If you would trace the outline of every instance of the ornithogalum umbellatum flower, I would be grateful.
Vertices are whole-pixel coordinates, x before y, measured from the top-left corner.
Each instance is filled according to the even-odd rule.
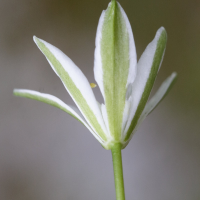
[[[106,149],[111,149],[114,143],[120,143],[122,148],[126,147],[132,136],[146,116],[153,110],[164,97],[175,80],[176,73],[172,73],[163,83],[156,94],[148,101],[149,96],[164,56],[167,39],[166,30],[162,27],[158,30],[153,41],[149,44],[137,63],[137,59],[135,45],[132,30],[126,14],[118,2],[113,0],[108,6],[107,10],[103,11],[100,18],[97,30],[96,39],[96,45],[94,63],[94,76],[97,83],[103,96],[104,100],[104,104],[99,104],[95,97],[90,84],[85,76],[79,68],[75,65],[73,61],[60,50],[54,46],[34,36],[34,41],[38,47],[45,56],[53,70],[61,80],[64,86],[71,96],[75,103],[78,109],[71,107],[56,97],[49,94],[46,94],[35,91],[22,89],[15,89],[14,92],[15,95],[29,98],[44,102],[59,108],[75,118],[88,128],[88,129],[102,145]]]

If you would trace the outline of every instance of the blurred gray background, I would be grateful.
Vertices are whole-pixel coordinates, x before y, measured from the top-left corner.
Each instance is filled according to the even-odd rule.
[[[96,28],[102,10],[107,8],[109,0],[84,0],[80,1],[68,0],[0,0],[0,156],[0,200],[88,200],[115,199],[114,181],[112,168],[111,153],[103,149],[86,128],[62,111],[40,102],[12,96],[12,88],[26,88],[52,94],[58,97],[68,104],[74,104],[65,90],[62,84],[32,40],[33,34],[56,46],[66,53],[82,70],[90,82],[94,82],[93,67]],[[200,0],[176,0],[172,1],[160,0],[120,0],[121,4],[128,16],[133,29],[138,57],[138,59],[146,46],[153,38],[158,28],[164,25],[168,34],[168,42],[165,57],[154,88],[154,92],[165,78],[175,70],[178,74],[178,80],[170,93],[151,115],[144,122],[123,153],[124,173],[126,200],[200,200],[200,77]],[[93,90],[98,100],[102,101],[101,95],[97,87]]]

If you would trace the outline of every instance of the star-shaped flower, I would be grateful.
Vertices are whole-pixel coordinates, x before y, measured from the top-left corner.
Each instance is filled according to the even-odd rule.
[[[102,12],[97,29],[94,65],[94,76],[103,96],[105,104],[99,104],[94,95],[89,82],[80,69],[75,65],[73,61],[60,50],[54,46],[34,36],[34,41],[45,56],[54,71],[58,76],[74,101],[78,109],[71,107],[56,97],[49,94],[46,94],[35,91],[22,89],[15,89],[14,92],[15,95],[29,98],[44,102],[59,108],[63,110],[75,118],[88,128],[89,130],[102,145],[106,149],[111,149],[114,143],[120,143],[122,148],[126,147],[132,136],[146,116],[153,110],[164,97],[169,90],[176,77],[176,73],[172,73],[161,86],[158,91],[149,102],[147,102],[164,55],[167,38],[166,30],[162,27],[158,30],[154,39],[146,48],[138,62],[137,59],[135,45],[132,30],[128,18],[119,3],[113,0],[109,4],[107,9]]]

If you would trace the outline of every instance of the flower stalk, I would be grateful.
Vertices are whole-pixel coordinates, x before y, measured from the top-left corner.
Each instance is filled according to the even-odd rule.
[[[111,150],[112,154],[113,166],[114,175],[115,183],[116,196],[116,200],[125,200],[124,184],[123,175],[123,167],[122,162],[121,149],[121,145],[120,143],[116,143],[112,146]]]

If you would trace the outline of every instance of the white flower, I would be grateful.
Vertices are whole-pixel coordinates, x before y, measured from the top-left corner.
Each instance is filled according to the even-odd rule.
[[[167,35],[165,29],[162,27],[158,30],[154,39],[147,47],[137,63],[137,59],[134,40],[131,27],[128,18],[119,3],[113,1],[109,3],[107,10],[102,12],[97,30],[94,66],[94,76],[103,96],[105,103],[100,105],[96,100],[90,85],[87,79],[79,68],[75,65],[73,61],[57,48],[50,44],[34,36],[34,41],[45,56],[54,71],[58,76],[76,104],[78,109],[69,106],[59,99],[49,94],[45,94],[30,90],[18,89],[13,90],[15,95],[29,98],[44,102],[59,108],[65,111],[86,126],[89,130],[102,145],[106,149],[110,149],[114,143],[120,143],[123,149],[128,144],[133,134],[144,119],[158,104],[165,96],[176,77],[176,73],[172,73],[161,86],[159,90],[151,100],[147,102],[162,61],[165,50]]]

